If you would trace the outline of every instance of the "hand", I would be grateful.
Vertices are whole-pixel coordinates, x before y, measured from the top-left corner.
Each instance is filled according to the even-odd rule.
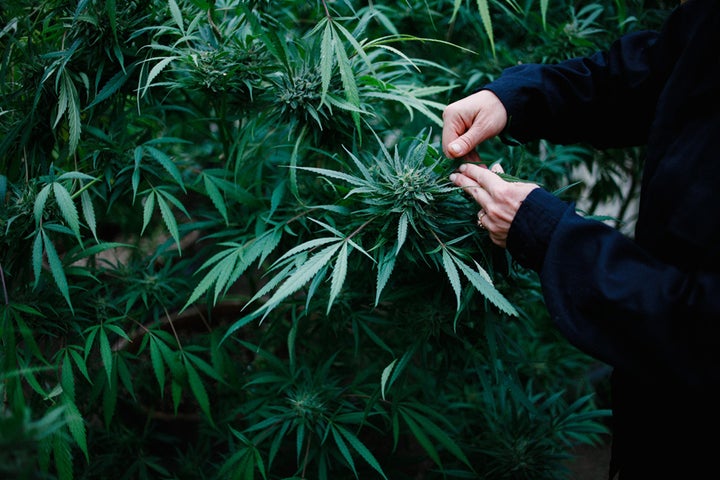
[[[461,164],[456,173],[450,174],[450,179],[454,184],[463,188],[475,201],[481,208],[478,214],[478,226],[487,230],[492,242],[505,249],[509,229],[522,202],[533,189],[539,188],[537,184],[521,182],[509,182],[501,178],[498,174],[503,172],[502,166],[495,164],[490,171],[485,165],[469,164]]]
[[[498,135],[505,127],[507,123],[507,111],[496,95],[488,90],[482,90],[447,106],[443,113],[443,126],[442,139],[443,151],[448,158],[455,158],[466,157],[466,161],[477,162],[481,161],[474,148],[485,140]]]

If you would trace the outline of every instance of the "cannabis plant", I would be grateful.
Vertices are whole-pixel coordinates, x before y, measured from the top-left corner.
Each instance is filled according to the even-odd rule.
[[[522,269],[475,227],[473,203],[446,179],[457,165],[442,155],[439,144],[443,105],[473,90],[516,61],[550,61],[604,45],[610,34],[654,24],[637,1],[579,7],[563,0],[533,4],[482,1],[308,2],[250,0],[44,1],[11,0],[0,7],[0,423],[1,475],[14,478],[243,479],[566,478],[574,446],[601,442],[607,412],[588,372],[597,365],[559,337],[546,313],[536,276]],[[614,161],[585,146],[552,145],[543,141],[521,146],[494,140],[482,146],[482,157],[501,161],[509,173],[576,200],[589,191],[588,213],[622,193],[616,184],[636,174],[628,160],[638,152],[620,152]],[[578,183],[577,168],[593,169],[600,163],[610,164],[600,182]]]

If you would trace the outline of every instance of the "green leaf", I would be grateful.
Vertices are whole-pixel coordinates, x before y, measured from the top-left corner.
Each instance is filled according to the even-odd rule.
[[[82,243],[82,239],[80,235],[79,222],[79,217],[77,209],[72,199],[70,194],[64,186],[57,182],[53,182],[53,192],[59,208],[64,219],[77,238],[79,243]]]
[[[344,243],[341,241],[327,247],[311,257],[295,270],[290,277],[285,280],[263,307],[268,312],[277,306],[283,300],[298,290],[313,278],[320,269],[327,265],[330,260],[335,253]]]
[[[332,76],[332,72],[335,60],[334,53],[334,47],[333,45],[335,41],[334,34],[331,23],[325,18],[319,23],[325,23],[321,45],[320,56],[320,62],[321,84],[322,88],[321,93],[321,101],[325,103],[330,82]]]
[[[335,441],[337,447],[341,454],[348,464],[353,472],[357,477],[357,472],[352,455],[347,445],[342,436],[339,432],[339,427],[335,425],[331,425],[331,432]]]
[[[385,287],[394,269],[397,256],[395,252],[399,250],[397,247],[392,250],[388,250],[382,255],[378,264],[377,282],[375,301],[375,306],[377,306],[379,302],[381,294]]]
[[[212,413],[210,407],[210,400],[204,385],[198,373],[189,361],[185,359],[184,364],[186,371],[189,384],[192,391],[201,409],[212,423]]]
[[[408,408],[404,408],[403,411],[406,415],[406,421],[411,417],[420,425],[422,429],[434,438],[444,447],[459,460],[469,467],[472,467],[468,459],[462,450],[454,440],[447,434],[445,430],[426,417]]]
[[[43,247],[42,240],[44,235],[42,230],[39,230],[36,235],[33,243],[32,258],[32,263],[34,276],[35,280],[32,288],[37,288],[41,277],[42,268],[43,260]]]
[[[52,449],[55,462],[55,468],[57,471],[57,476],[58,480],[74,480],[71,449],[68,438],[64,435],[58,432],[52,436]]]
[[[109,382],[112,376],[113,364],[112,351],[110,342],[106,332],[105,328],[100,328],[99,335],[99,343],[101,359],[105,369],[107,376]]]
[[[227,226],[229,221],[227,206],[223,197],[219,189],[215,183],[213,177],[203,173],[203,177],[205,189],[214,206],[222,216]]]
[[[69,430],[73,438],[84,454],[86,459],[89,459],[89,455],[87,445],[86,431],[84,421],[76,404],[69,398],[65,395],[63,404],[65,408],[65,419]]]
[[[182,58],[179,56],[172,56],[168,57],[160,57],[154,58],[148,59],[148,61],[156,60],[160,58],[160,60],[150,71],[148,75],[144,85],[138,89],[139,96],[142,97],[145,95],[148,89],[152,84],[152,82],[170,63],[179,58]]]
[[[457,308],[459,309],[461,305],[461,284],[459,274],[457,269],[451,256],[448,252],[447,249],[443,248],[442,255],[444,268],[454,292],[455,292],[456,298]]]
[[[141,231],[141,235],[144,233],[152,218],[152,215],[154,210],[156,193],[152,189],[145,199],[143,207],[143,223]]]
[[[43,212],[53,184],[48,184],[43,187],[37,195],[34,202],[34,215],[36,227],[41,225],[42,221]]]
[[[92,102],[85,107],[84,112],[105,100],[108,99],[120,89],[132,74],[136,68],[136,64],[132,64],[126,71],[120,70],[108,80],[100,91],[95,97]]]
[[[184,27],[183,14],[175,0],[168,0],[169,5],[172,17],[178,27],[180,31],[184,33]]]
[[[71,310],[74,311],[69,293],[69,287],[62,263],[53,244],[45,232],[41,229],[41,234],[43,239],[43,243],[46,254],[52,275],[58,288],[62,294]]]
[[[69,355],[67,353],[63,358],[61,377],[60,379],[64,394],[68,397],[70,401],[75,401],[75,381],[73,373]]]
[[[515,316],[519,315],[515,308],[497,289],[491,282],[487,273],[481,266],[476,263],[477,272],[457,259],[454,259],[456,264],[462,272],[476,289],[492,303],[502,311],[510,315]]]
[[[342,246],[338,254],[331,279],[331,287],[326,314],[328,314],[335,299],[342,288],[347,274],[348,258],[348,246],[347,242],[343,242]]]
[[[182,251],[181,250],[180,237],[177,222],[168,201],[171,196],[169,193],[163,191],[159,191],[160,193],[157,198],[160,211],[165,224],[168,230],[176,243],[178,252]]]
[[[407,409],[401,408],[399,412],[401,416],[409,428],[415,438],[422,448],[426,451],[428,455],[437,466],[443,466],[438,452],[433,443],[427,435],[407,412]]]
[[[333,425],[340,433],[371,467],[377,471],[381,476],[387,480],[387,477],[384,472],[379,463],[368,448],[351,432],[339,425]]]
[[[396,246],[396,250],[395,255],[397,255],[404,244],[407,238],[409,219],[409,215],[407,211],[404,211],[401,215],[398,222],[398,234]]]
[[[181,173],[169,155],[154,147],[146,145],[144,148],[151,156],[155,160],[168,172],[176,183],[181,187],[183,191],[186,191]]]
[[[150,356],[152,367],[160,388],[159,388],[161,397],[162,397],[165,389],[165,368],[162,355],[158,343],[162,341],[153,336],[150,336]]]
[[[383,370],[381,377],[381,396],[383,400],[386,400],[385,392],[386,390],[386,386],[389,387],[388,380],[393,369],[398,359],[396,358],[387,366]]]
[[[82,208],[83,216],[87,224],[91,231],[96,242],[98,242],[96,220],[94,208],[90,195],[87,191],[83,191],[81,195],[81,204]]]
[[[480,14],[483,26],[484,29],[488,37],[493,55],[495,57],[494,33],[493,32],[492,22],[489,10],[489,4],[488,0],[477,0],[478,10]]]

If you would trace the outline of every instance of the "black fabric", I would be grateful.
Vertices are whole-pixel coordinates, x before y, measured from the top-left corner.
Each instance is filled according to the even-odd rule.
[[[639,213],[634,239],[629,239],[603,223],[581,217],[571,207],[545,192],[535,190],[520,207],[508,235],[508,250],[518,262],[539,272],[547,305],[555,324],[572,343],[613,367],[613,466],[620,469],[620,479],[655,478],[650,472],[664,473],[656,478],[700,478],[672,473],[714,470],[715,458],[709,453],[720,448],[720,405],[717,391],[720,386],[720,3],[716,0],[690,0],[675,9],[660,32],[637,32],[621,38],[606,52],[556,65],[523,65],[511,68],[486,88],[496,93],[508,110],[509,124],[504,133],[522,142],[541,138],[560,143],[586,141],[599,147],[647,145]]]

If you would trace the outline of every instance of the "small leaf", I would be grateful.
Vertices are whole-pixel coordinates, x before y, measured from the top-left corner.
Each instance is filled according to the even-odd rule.
[[[341,290],[345,280],[347,272],[348,260],[348,246],[347,242],[343,242],[342,246],[338,254],[331,279],[331,287],[326,314],[328,314],[335,299]]]
[[[34,215],[36,226],[40,225],[42,221],[42,217],[44,209],[52,187],[52,184],[48,184],[43,187],[37,195],[34,202]]]
[[[184,27],[183,16],[181,11],[178,5],[175,0],[170,0],[168,1],[171,12],[172,17],[176,24],[179,28],[181,32],[184,32]]]
[[[150,355],[152,367],[160,388],[159,388],[161,397],[162,397],[165,389],[165,368],[162,355],[157,343],[161,341],[152,336],[150,337]]]
[[[394,367],[397,362],[397,357],[386,367],[383,370],[381,377],[381,395],[383,400],[386,400],[385,392],[386,390],[387,383],[391,373]]]
[[[212,422],[212,416],[210,406],[210,400],[204,385],[198,373],[189,361],[185,360],[184,364],[186,371],[189,384],[192,391],[201,409]]]
[[[203,173],[203,177],[205,189],[214,206],[222,216],[227,226],[229,223],[227,206],[223,197],[219,189],[215,184],[212,177]]]
[[[87,460],[89,457],[87,443],[86,430],[84,422],[79,410],[74,402],[68,398],[66,396],[63,404],[65,408],[65,419],[71,434],[73,438],[84,454]]]
[[[155,204],[155,199],[156,195],[154,190],[152,190],[145,199],[143,207],[143,225],[141,231],[141,236],[149,224],[151,220]]]
[[[106,330],[102,327],[99,332],[99,343],[101,359],[103,364],[109,381],[111,381],[113,366],[112,351],[109,339]]]
[[[69,287],[61,261],[53,244],[50,239],[44,231],[41,231],[43,239],[43,243],[52,275],[58,288],[62,294],[71,310],[74,312],[69,293]]]
[[[456,296],[457,308],[459,309],[461,305],[461,284],[459,274],[457,269],[454,263],[452,258],[448,252],[447,249],[443,249],[442,255],[444,268],[454,292]]]
[[[155,147],[149,146],[145,146],[145,150],[168,172],[176,183],[186,192],[181,173],[171,158],[171,157]]]
[[[96,228],[97,228],[95,213],[93,204],[90,195],[87,191],[83,191],[81,195],[81,204],[82,208],[83,216],[87,224],[91,231],[96,242],[98,242],[97,232]]]
[[[53,192],[61,213],[64,219],[77,238],[79,243],[82,243],[79,227],[79,217],[77,209],[72,199],[70,194],[64,186],[57,182],[53,182]]]
[[[346,429],[336,424],[335,427],[357,452],[361,455],[364,460],[384,478],[387,480],[387,477],[383,471],[379,463],[368,448],[352,433]]]

